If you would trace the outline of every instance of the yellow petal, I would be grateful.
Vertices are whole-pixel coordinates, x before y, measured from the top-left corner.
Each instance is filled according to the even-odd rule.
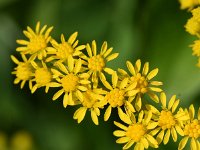
[[[119,53],[114,53],[112,54],[105,59],[108,61],[110,61],[118,57]]]
[[[129,78],[128,80],[128,78],[124,78],[121,82],[120,85],[120,89],[123,89],[127,86]],[[127,90],[127,89],[128,88],[124,89]]]
[[[155,86],[159,86],[164,84],[163,83],[159,81],[151,81],[150,84]]]
[[[97,115],[96,114],[94,110],[91,110],[91,117],[94,123],[97,125],[99,124]]]
[[[92,41],[92,51],[94,56],[96,56],[97,50],[96,46],[96,42],[94,41]]]
[[[116,143],[126,143],[130,141],[131,139],[128,137],[122,137],[118,139],[117,138]]]
[[[111,75],[113,74],[114,70],[110,68],[105,67],[103,70],[107,73]]]
[[[144,65],[142,73],[142,75],[146,76],[149,70],[149,63],[147,61]]]
[[[141,61],[142,60],[138,59],[135,64],[135,71],[136,75],[140,70],[141,68]]]
[[[114,120],[114,124],[118,127],[126,131],[127,131],[128,127],[125,126],[120,123],[119,123],[115,121]]]
[[[72,56],[69,56],[68,59],[68,67],[70,72],[72,72],[74,68],[74,60]]]
[[[136,75],[134,67],[130,61],[127,61],[126,64],[129,71],[132,75]]]
[[[149,90],[156,92],[162,92],[162,89],[160,88],[153,87],[149,87]]]
[[[144,114],[144,111],[140,111],[139,115],[138,116],[138,121],[139,123],[142,122]]]
[[[90,58],[93,57],[91,48],[89,44],[86,44],[86,49],[88,54]]]
[[[107,121],[109,118],[111,114],[112,109],[113,108],[109,105],[105,112],[104,117],[104,121]]]
[[[168,104],[168,109],[171,109],[174,104],[176,97],[176,95],[173,95],[170,100]]]
[[[147,148],[148,150],[149,144],[146,138],[141,138],[141,142],[144,146],[146,150]]]
[[[184,133],[180,126],[176,125],[175,124],[175,128],[179,135],[180,134],[182,136],[184,136]]]
[[[132,140],[130,141],[122,147],[124,148],[122,149],[129,149],[134,143],[134,141]]]
[[[60,90],[54,94],[54,95],[52,99],[53,100],[55,100],[63,94],[64,90],[62,89]]]
[[[170,135],[170,129],[168,129],[164,137],[163,143],[166,144],[168,143]]]
[[[147,79],[150,80],[156,76],[158,72],[158,68],[157,68],[153,70],[147,75]]]
[[[139,96],[137,96],[135,103],[135,107],[138,112],[141,108],[142,104],[141,97]]]
[[[200,108],[199,106],[198,113],[198,120],[200,120]]]
[[[107,48],[107,43],[108,42],[104,41],[101,48],[100,54],[104,54],[106,52]]]
[[[160,130],[162,131],[157,135],[156,139],[159,145],[163,140],[164,134],[164,130]]]
[[[190,144],[190,149],[193,150],[197,150],[197,147],[196,142],[194,138],[192,138]]]
[[[172,137],[175,143],[177,140],[177,135],[176,131],[174,127],[172,127],[171,130]]]
[[[158,122],[151,122],[147,125],[147,129],[151,129],[151,130],[156,128],[158,124]]]
[[[63,104],[64,108],[66,108],[68,104],[69,98],[68,94],[66,93],[64,96],[63,100]]]
[[[114,49],[112,47],[110,48],[105,52],[103,56],[104,56],[105,59],[112,51]]]
[[[146,137],[149,142],[155,146],[159,144],[158,143],[153,136],[152,136],[148,134],[147,133]]]
[[[180,142],[178,148],[178,150],[182,150],[185,146],[187,143],[189,137],[184,137]]]
[[[148,109],[146,110],[151,110],[153,112],[151,113],[158,114],[160,113],[158,109],[153,106],[149,104],[147,104],[144,106]]]
[[[112,80],[113,88],[116,88],[118,80],[118,77],[116,71],[112,74]]]
[[[157,103],[159,103],[159,99],[157,95],[153,93],[148,92],[148,94],[151,99]]]
[[[149,111],[148,112],[145,116],[145,120],[144,118],[145,124],[149,125],[148,124],[152,117],[152,113],[153,112]]]
[[[176,100],[174,103],[173,107],[172,105],[172,113],[174,113],[179,104],[179,101],[181,100]]]
[[[78,32],[75,32],[69,37],[68,42],[71,44],[73,44],[76,39],[78,35]]]
[[[120,119],[124,122],[128,124],[131,124],[132,123],[130,119],[130,117],[129,117],[124,113],[120,107],[118,107],[118,114]]]
[[[78,109],[77,112],[76,111],[73,117],[74,119],[78,119],[78,123],[79,123],[84,119],[87,109],[86,107],[82,107]]]
[[[81,65],[82,67],[82,62],[80,58],[76,63],[75,65],[74,72],[76,75],[79,71],[80,73]]]
[[[137,91],[139,90],[135,90],[134,89],[137,85],[137,82],[134,82],[130,84],[125,90],[125,91],[129,91],[132,90]],[[128,78],[127,77],[127,79],[128,79]]]
[[[126,136],[126,132],[122,130],[117,130],[113,132],[113,135],[117,137],[121,137]]]
[[[194,119],[195,111],[193,104],[191,104],[189,108],[189,115],[191,120],[193,120]]]

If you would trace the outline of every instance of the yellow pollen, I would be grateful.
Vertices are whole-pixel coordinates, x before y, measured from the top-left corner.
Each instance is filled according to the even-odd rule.
[[[173,126],[174,126],[176,122],[175,121],[175,120],[171,111],[168,111],[162,110],[158,121],[159,124],[158,124],[163,130],[168,129],[169,129]]]
[[[147,89],[148,85],[148,81],[147,80],[143,75],[142,77],[140,73],[137,73],[136,76],[132,76],[131,79],[131,81],[135,82],[136,80],[137,83],[136,90],[139,90],[141,94],[142,93],[146,93],[148,90]]]
[[[127,133],[126,131],[126,136],[131,138],[134,142],[139,142],[141,138],[145,135],[146,131],[143,125],[141,124],[136,124],[138,123],[131,125],[128,127]]]
[[[200,137],[200,122],[196,119],[194,120],[190,123],[185,126],[184,131],[184,135],[188,135],[189,137],[194,138],[196,139]]]
[[[125,92],[123,90],[119,90],[117,87],[116,89],[112,90],[107,94],[105,98],[106,98],[106,99],[112,107],[122,106],[124,103],[124,96]]]
[[[75,51],[74,50],[70,44],[66,42],[65,43],[59,44],[58,50],[56,54],[59,58],[63,59],[67,59],[69,57],[67,56],[73,55],[71,54]]]
[[[93,93],[89,90],[87,90],[87,91],[83,93],[84,97],[82,104],[83,106],[88,108],[92,108],[93,106],[97,101],[98,100],[94,97],[95,96],[91,94]]]
[[[31,79],[32,73],[32,68],[30,64],[28,63],[20,63],[17,67],[16,73],[16,77],[20,79],[21,80],[27,80]]]
[[[44,68],[40,68],[36,70],[35,73],[35,79],[37,84],[44,85],[50,82],[52,78],[52,77],[51,73],[46,69]]]
[[[46,48],[47,47],[47,43],[44,36],[42,35],[36,35],[35,37],[31,38],[29,44],[28,45],[28,49],[29,49],[31,54],[35,53]]]
[[[88,68],[93,71],[101,71],[105,66],[105,62],[104,58],[100,55],[95,56],[91,57],[88,61]]]
[[[61,81],[63,87],[66,92],[75,91],[77,87],[79,79],[78,77],[71,73],[72,74],[69,74],[62,78]]]

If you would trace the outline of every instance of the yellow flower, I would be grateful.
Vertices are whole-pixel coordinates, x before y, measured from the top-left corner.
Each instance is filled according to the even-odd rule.
[[[200,54],[200,40],[196,40],[196,42],[195,40],[193,45],[191,45],[193,51],[192,55],[198,56],[199,58]]]
[[[177,140],[177,132],[181,135],[183,135],[183,131],[181,128],[181,126],[182,122],[188,120],[188,113],[183,112],[185,111],[180,111],[175,114],[175,112],[179,104],[179,100],[180,99],[176,100],[176,95],[173,95],[169,101],[168,106],[167,108],[166,99],[166,95],[163,91],[160,95],[161,105],[162,103],[162,109],[160,113],[154,106],[150,105],[146,105],[147,109],[152,111],[154,115],[154,121],[158,122],[157,123],[157,127],[156,129],[152,131],[152,135],[154,135],[158,133],[157,138],[156,138],[159,144],[163,141],[164,144],[167,144],[169,140],[171,134],[174,141],[176,142]]]
[[[53,47],[48,47],[47,49],[47,53],[51,55],[51,56],[46,59],[46,62],[49,62],[53,60],[58,60],[62,62],[66,60],[70,56],[80,56],[78,55],[82,54],[81,50],[85,49],[85,45],[76,46],[78,45],[78,40],[76,40],[78,33],[79,32],[75,32],[69,37],[68,41],[66,41],[64,36],[62,33],[61,38],[61,43],[58,43],[54,40],[51,41],[51,43]]]
[[[0,150],[7,150],[7,137],[4,133],[0,132]]]
[[[158,68],[155,69],[150,72],[149,71],[149,64],[147,61],[144,65],[144,66],[141,73],[140,71],[141,69],[141,63],[140,59],[138,59],[135,64],[135,66],[134,67],[130,61],[125,62],[130,73],[131,73],[131,77],[125,70],[121,69],[117,69],[120,73],[122,78],[124,77],[128,77],[130,83],[134,83],[136,82],[137,84],[134,90],[134,92],[136,95],[135,107],[138,111],[141,109],[142,103],[141,99],[142,95],[146,93],[147,94],[149,95],[151,99],[158,103],[159,102],[159,98],[158,97],[154,92],[160,92],[163,90],[154,86],[158,86],[162,85],[162,82],[156,81],[149,81],[156,76],[158,72]]]
[[[34,60],[37,56],[40,60],[44,59],[42,58],[47,56],[47,54],[46,49],[51,38],[49,35],[53,28],[53,27],[48,28],[46,32],[44,33],[47,27],[47,25],[43,26],[41,30],[40,29],[40,22],[37,22],[37,23],[36,27],[35,32],[29,27],[27,27],[27,32],[25,29],[23,32],[25,36],[29,39],[28,41],[24,40],[17,40],[17,43],[24,46],[20,47],[19,46],[16,50],[21,53],[24,54],[30,54],[31,56],[31,60]]]
[[[83,64],[87,66],[88,74],[90,74],[92,77],[92,82],[94,83],[94,87],[97,87],[98,83],[98,77],[105,72],[112,75],[113,71],[111,68],[107,68],[106,66],[107,62],[108,62],[114,59],[118,56],[118,53],[109,54],[111,53],[113,49],[112,47],[108,49],[107,48],[107,42],[104,42],[101,48],[101,50],[99,54],[97,54],[97,50],[96,41],[92,41],[92,45],[91,47],[88,43],[86,46],[86,48],[88,55],[89,56],[84,55],[80,57],[85,60]]]
[[[38,88],[45,86],[45,92],[47,93],[49,89],[49,87],[58,87],[59,85],[58,83],[54,82],[52,82],[53,78],[52,74],[50,70],[50,68],[49,70],[47,66],[42,60],[41,63],[42,67],[39,67],[37,63],[34,61],[31,62],[31,63],[35,70],[34,74],[34,78],[30,80],[36,82],[34,86],[32,87],[31,88],[31,92],[34,93],[37,89]]]
[[[158,143],[155,139],[151,134],[149,134],[151,129],[153,129],[155,123],[151,120],[152,116],[152,112],[151,111],[144,113],[144,111],[141,111],[138,116],[138,117],[137,121],[135,117],[132,113],[131,117],[127,116],[129,115],[123,114],[123,116],[122,121],[129,125],[128,126],[128,127],[120,123],[116,122],[113,123],[118,127],[122,129],[121,130],[117,130],[112,133],[117,137],[119,137],[120,138],[116,140],[116,142],[121,144],[126,143],[123,148],[124,149],[128,149],[133,145],[135,144],[134,149],[135,150],[141,150],[148,149],[149,145],[150,146],[154,148],[158,148]]]
[[[77,120],[79,124],[84,118],[87,110],[88,110],[88,108],[91,113],[91,117],[93,122],[97,125],[99,124],[98,117],[100,115],[100,111],[99,108],[103,108],[107,103],[104,98],[103,94],[106,92],[100,89],[96,88],[94,89],[90,89],[84,92],[77,93],[80,101],[82,105],[83,106],[76,110],[76,112],[74,114],[73,118]]]
[[[105,76],[102,74],[100,77],[103,84],[106,88],[110,90],[106,95],[105,98],[107,102],[109,105],[104,115],[104,119],[106,122],[109,118],[111,114],[112,108],[118,108],[118,113],[120,118],[122,117],[121,114],[122,110],[121,107],[124,106],[127,113],[134,112],[135,112],[135,110],[131,103],[135,95],[133,94],[135,94],[133,90],[135,88],[136,84],[137,83],[128,84],[128,78],[124,78],[122,81],[119,79],[117,74],[115,70],[112,75],[112,85],[107,82]]]
[[[195,7],[195,6],[200,4],[200,1],[198,0],[179,0],[179,1],[181,5],[181,9],[189,9],[190,10]]]
[[[191,34],[192,35],[199,35],[200,29],[199,22],[197,22],[194,18],[190,18],[190,20],[189,18],[185,26],[187,32]]]
[[[32,150],[33,148],[33,141],[32,136],[28,133],[24,131],[19,131],[12,137],[11,142],[11,148],[9,149],[14,150]]]
[[[19,65],[13,69],[16,70],[11,73],[16,75],[16,79],[14,80],[14,84],[18,84],[21,80],[22,81],[21,84],[21,86],[19,87],[23,88],[27,80],[28,82],[29,80],[29,87],[31,90],[32,84],[31,78],[32,79],[34,74],[33,73],[34,70],[31,64],[30,58],[28,61],[26,57],[26,56],[22,54],[21,56],[23,61],[24,62],[20,62],[17,58],[12,55],[11,56],[12,61],[16,64]]]
[[[182,150],[186,145],[189,139],[191,139],[190,145],[190,149],[193,150],[200,150],[200,143],[199,139],[200,135],[200,109],[199,107],[198,113],[198,117],[197,119],[193,118],[195,117],[195,110],[193,105],[190,105],[189,110],[189,119],[185,125],[184,128],[184,138],[180,141],[179,145],[178,150]]]
[[[77,93],[80,93],[80,91],[86,91],[87,89],[87,87],[90,82],[89,79],[88,81],[89,75],[86,73],[81,73],[82,61],[81,59],[80,59],[76,61],[70,56],[68,59],[68,65],[66,66],[59,62],[57,63],[56,64],[60,71],[59,71],[56,69],[51,69],[51,70],[53,74],[53,78],[55,78],[59,86],[63,88],[54,94],[53,99],[54,101],[64,93],[63,104],[64,107],[67,107],[67,105],[75,105],[79,103],[80,103],[77,98]]]

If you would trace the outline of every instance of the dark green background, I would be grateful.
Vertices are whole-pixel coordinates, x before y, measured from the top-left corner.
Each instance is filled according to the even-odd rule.
[[[111,123],[117,119],[116,111],[108,122],[103,122],[102,118],[104,111],[102,111],[100,119],[100,126],[95,126],[92,122],[89,113],[83,122],[79,126],[72,117],[76,108],[63,108],[61,98],[57,101],[53,102],[51,98],[55,91],[50,89],[49,94],[44,94],[44,89],[41,89],[32,95],[27,86],[21,91],[18,85],[13,85],[14,76],[10,74],[15,65],[10,58],[10,54],[17,55],[15,50],[17,46],[16,39],[25,38],[21,32],[29,25],[34,28],[37,21],[41,21],[42,25],[46,24],[49,26],[53,25],[54,29],[52,33],[53,37],[60,41],[60,34],[63,33],[67,37],[75,31],[79,32],[80,43],[85,43],[90,42],[95,39],[100,47],[104,40],[108,41],[108,45],[114,47],[114,51],[120,53],[118,58],[108,65],[114,69],[121,68],[125,68],[125,61],[129,60],[134,63],[140,57],[142,62],[149,61],[151,69],[159,67],[159,75],[155,78],[165,83],[163,87],[169,98],[172,94],[176,94],[181,100],[181,106],[188,107],[190,103],[194,103],[196,108],[199,108],[200,93],[200,69],[195,66],[197,62],[197,58],[193,57],[191,49],[189,46],[195,38],[184,31],[184,24],[191,15],[185,10],[180,10],[178,1],[174,0],[89,0],[0,0],[0,130],[10,136],[19,130],[26,130],[33,136],[36,149],[41,150],[80,150],[84,149],[89,150],[120,150],[123,146],[115,143],[116,138],[112,134],[113,130],[117,128]],[[171,142],[166,146],[161,145],[160,149],[177,149],[178,143]]]

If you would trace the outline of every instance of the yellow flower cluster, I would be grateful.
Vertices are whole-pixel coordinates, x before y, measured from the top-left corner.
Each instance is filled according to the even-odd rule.
[[[114,124],[121,129],[117,130],[112,133],[118,138],[116,143],[125,143],[123,149],[127,149],[133,146],[135,150],[139,150],[148,149],[148,147],[158,148],[161,143],[167,144],[171,135],[174,142],[177,142],[178,135],[184,137],[181,141],[179,145],[180,150],[184,148],[189,138],[191,138],[191,149],[200,150],[198,138],[200,135],[200,110],[198,114],[198,119],[194,119],[194,108],[192,104],[189,109],[178,108],[179,101],[174,94],[169,101],[168,106],[166,95],[160,87],[163,83],[153,79],[158,73],[158,68],[151,70],[149,68],[149,63],[147,62],[142,66],[140,58],[133,64],[129,61],[126,62],[127,71],[120,68],[114,70],[108,67],[106,63],[118,57],[118,53],[112,53],[113,47],[109,48],[107,42],[102,43],[101,48],[97,48],[96,40],[86,44],[79,45],[77,40],[78,32],[73,33],[66,41],[64,34],[61,35],[61,42],[58,42],[49,35],[53,28],[51,27],[46,30],[46,25],[40,29],[40,24],[38,21],[35,31],[28,26],[24,33],[28,40],[17,40],[17,43],[24,46],[16,49],[21,55],[23,61],[19,61],[14,55],[10,57],[17,66],[12,73],[16,76],[14,84],[21,83],[21,88],[23,88],[27,80],[31,91],[33,94],[38,88],[45,87],[46,94],[50,88],[54,88],[58,89],[51,99],[56,100],[62,96],[63,105],[65,108],[69,105],[78,107],[73,116],[73,117],[79,124],[84,118],[88,110],[90,112],[92,121],[97,125],[99,124],[98,118],[102,110],[105,109],[104,118],[106,122],[110,117],[113,109],[117,109],[119,118],[127,125],[114,121]],[[154,103],[161,104],[161,110],[149,104],[150,99]],[[111,80],[107,79],[111,76]]]
[[[191,11],[192,15],[193,16],[189,19],[188,20],[185,26],[187,32],[191,34],[192,35],[198,36],[197,37],[198,39],[194,41],[195,42],[191,45],[193,53],[191,54],[193,55],[197,57],[198,57],[198,61],[197,66],[200,67],[200,38],[199,40],[200,36],[200,7],[198,7],[196,8]]]

